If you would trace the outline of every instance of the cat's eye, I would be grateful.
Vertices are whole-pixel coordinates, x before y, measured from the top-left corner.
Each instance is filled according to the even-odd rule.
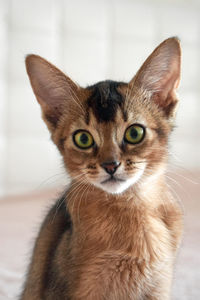
[[[132,144],[136,144],[141,142],[143,139],[145,135],[145,128],[143,126],[136,124],[135,124],[128,127],[125,132],[124,138],[125,142]]]
[[[94,144],[94,140],[92,136],[88,131],[83,130],[79,130],[77,131],[73,134],[73,138],[74,144],[78,147],[82,149],[87,149],[93,146]]]

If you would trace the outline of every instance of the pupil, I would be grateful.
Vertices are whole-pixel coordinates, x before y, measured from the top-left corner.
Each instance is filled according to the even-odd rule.
[[[81,143],[86,144],[87,144],[88,140],[88,136],[84,133],[83,133],[80,138]]]
[[[130,134],[133,139],[136,139],[138,135],[138,133],[136,129],[134,128],[132,128]]]

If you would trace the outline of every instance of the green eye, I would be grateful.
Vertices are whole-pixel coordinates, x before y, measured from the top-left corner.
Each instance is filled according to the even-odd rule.
[[[93,146],[94,145],[94,141],[92,135],[88,132],[83,130],[79,130],[74,133],[73,138],[74,144],[78,147],[82,149],[87,149]]]
[[[125,132],[124,139],[127,143],[134,144],[140,143],[143,139],[145,135],[145,131],[144,127],[143,127],[140,125],[134,124],[136,125],[132,125],[127,128]]]

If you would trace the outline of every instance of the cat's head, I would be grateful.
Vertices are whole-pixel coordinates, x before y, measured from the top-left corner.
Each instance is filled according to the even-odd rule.
[[[176,91],[180,77],[180,48],[179,41],[175,38],[169,38],[159,45],[144,63],[132,80],[128,83],[109,81],[104,81],[85,88],[79,86],[54,66],[39,56],[33,55],[27,56],[26,61],[27,70],[33,90],[42,109],[44,119],[52,135],[53,140],[63,156],[66,168],[72,179],[93,185],[110,193],[121,193],[131,186],[154,176],[162,171],[167,158],[167,146],[168,136],[172,128],[177,102]]]

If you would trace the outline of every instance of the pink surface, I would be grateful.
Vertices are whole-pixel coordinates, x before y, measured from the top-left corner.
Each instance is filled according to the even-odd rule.
[[[32,194],[14,197],[10,197],[0,200],[0,300],[16,299],[23,283],[25,271],[28,264],[35,237],[36,236],[41,222],[48,208],[57,196],[59,192],[51,191]],[[182,199],[185,212],[185,228],[184,239],[178,257],[174,276],[173,293],[172,300],[195,300],[200,299],[200,288],[199,284],[200,278],[200,240],[199,236],[200,232],[200,194],[199,175],[190,175],[181,173],[169,179],[174,195]]]

